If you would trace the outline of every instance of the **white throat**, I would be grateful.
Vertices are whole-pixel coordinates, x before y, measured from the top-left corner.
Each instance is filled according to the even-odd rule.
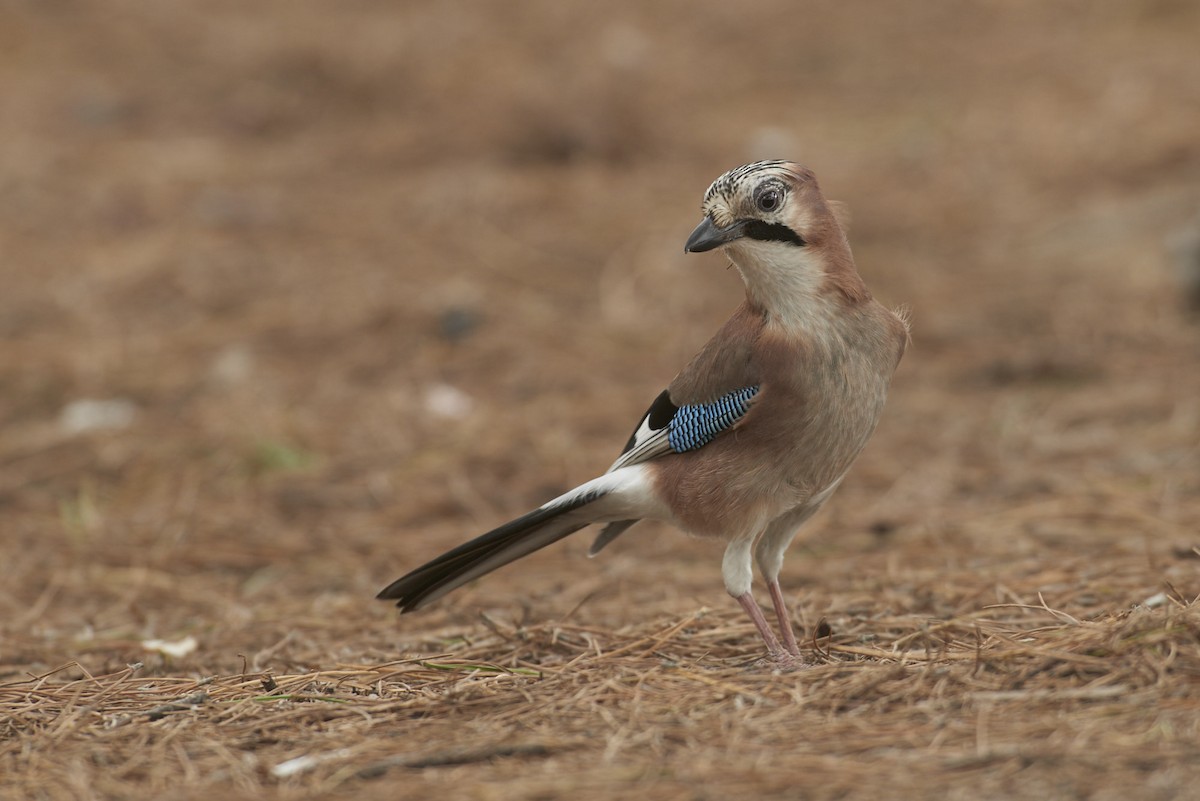
[[[728,249],[732,262],[741,274],[751,301],[766,311],[772,323],[788,331],[806,331],[817,332],[827,328],[836,318],[835,302],[823,288],[824,274],[820,257],[809,249],[779,244],[741,240],[730,245]]]

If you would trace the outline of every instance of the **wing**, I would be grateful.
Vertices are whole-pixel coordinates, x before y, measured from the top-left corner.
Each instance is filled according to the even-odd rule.
[[[763,314],[744,302],[720,330],[662,393],[657,397],[639,423],[610,471],[658,458],[671,453],[680,453],[700,448],[742,419],[749,410],[751,401],[761,388],[760,375],[753,357],[754,344],[762,332],[765,322]],[[604,526],[588,553],[592,556],[638,521],[621,519]]]
[[[608,472],[627,466],[647,461],[671,453],[682,453],[702,447],[743,418],[749,410],[752,400],[759,391],[759,385],[754,385],[730,391],[711,402],[678,406],[671,400],[670,390],[664,390],[652,404],[629,439],[623,451]]]
[[[620,455],[607,472],[611,472],[624,466],[650,460],[669,452],[668,441],[668,425],[680,408],[671,401],[669,390],[663,390],[653,402],[628,440]]]
[[[755,385],[730,392],[710,403],[676,406],[670,398],[670,390],[664,390],[656,399],[642,419],[627,443],[624,450],[608,472],[657,458],[670,453],[682,453],[702,447],[743,418],[749,410],[751,402],[760,389]],[[589,550],[589,555],[593,557],[638,520],[619,520],[607,524],[597,536]]]

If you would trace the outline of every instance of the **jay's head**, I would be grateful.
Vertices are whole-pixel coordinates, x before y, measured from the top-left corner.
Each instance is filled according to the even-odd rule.
[[[755,252],[785,257],[789,248],[820,247],[828,237],[831,222],[837,226],[821,194],[815,177],[809,169],[793,162],[773,160],[756,162],[730,170],[713,182],[706,192],[702,208],[705,217],[688,239],[684,252],[703,252],[725,246],[748,255]]]
[[[860,300],[870,296],[855,271],[844,231],[822,195],[814,175],[808,168],[793,162],[774,160],[751,163],[729,171],[712,183],[705,195],[702,209],[705,217],[686,241],[685,252],[704,252],[720,248],[727,254],[744,278],[752,300],[782,320],[797,318],[795,304],[832,289],[848,300]]]

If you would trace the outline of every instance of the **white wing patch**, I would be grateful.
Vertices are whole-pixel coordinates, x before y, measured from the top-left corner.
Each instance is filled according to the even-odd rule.
[[[669,440],[669,431],[667,427],[655,430],[650,427],[650,415],[646,414],[639,427],[632,437],[632,446],[622,454],[612,465],[607,472],[612,472],[623,467],[643,462],[648,461],[671,451]]]
[[[670,422],[679,408],[670,400],[669,390],[664,390],[654,401],[641,420],[637,428],[627,443],[622,453],[610,468],[609,472],[628,466],[648,461],[670,452],[669,433]]]

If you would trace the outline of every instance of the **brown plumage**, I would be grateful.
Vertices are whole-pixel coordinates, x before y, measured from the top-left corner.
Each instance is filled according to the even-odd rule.
[[[811,171],[799,164],[765,161],[732,170],[713,183],[704,197],[704,219],[687,242],[689,252],[723,248],[746,284],[746,300],[656,401],[609,472],[530,513],[426,564],[386,588],[379,597],[397,600],[407,612],[472,579],[594,522],[609,522],[592,547],[596,553],[640,519],[662,519],[697,535],[729,540],[723,563],[725,586],[753,619],[773,658],[785,665],[801,661],[778,580],[783,554],[799,526],[829,498],[867,442],[881,415],[889,383],[909,339],[906,320],[877,303],[857,272],[844,231]],[[750,594],[752,553],[766,581],[783,635],[782,645],[770,629]]]

